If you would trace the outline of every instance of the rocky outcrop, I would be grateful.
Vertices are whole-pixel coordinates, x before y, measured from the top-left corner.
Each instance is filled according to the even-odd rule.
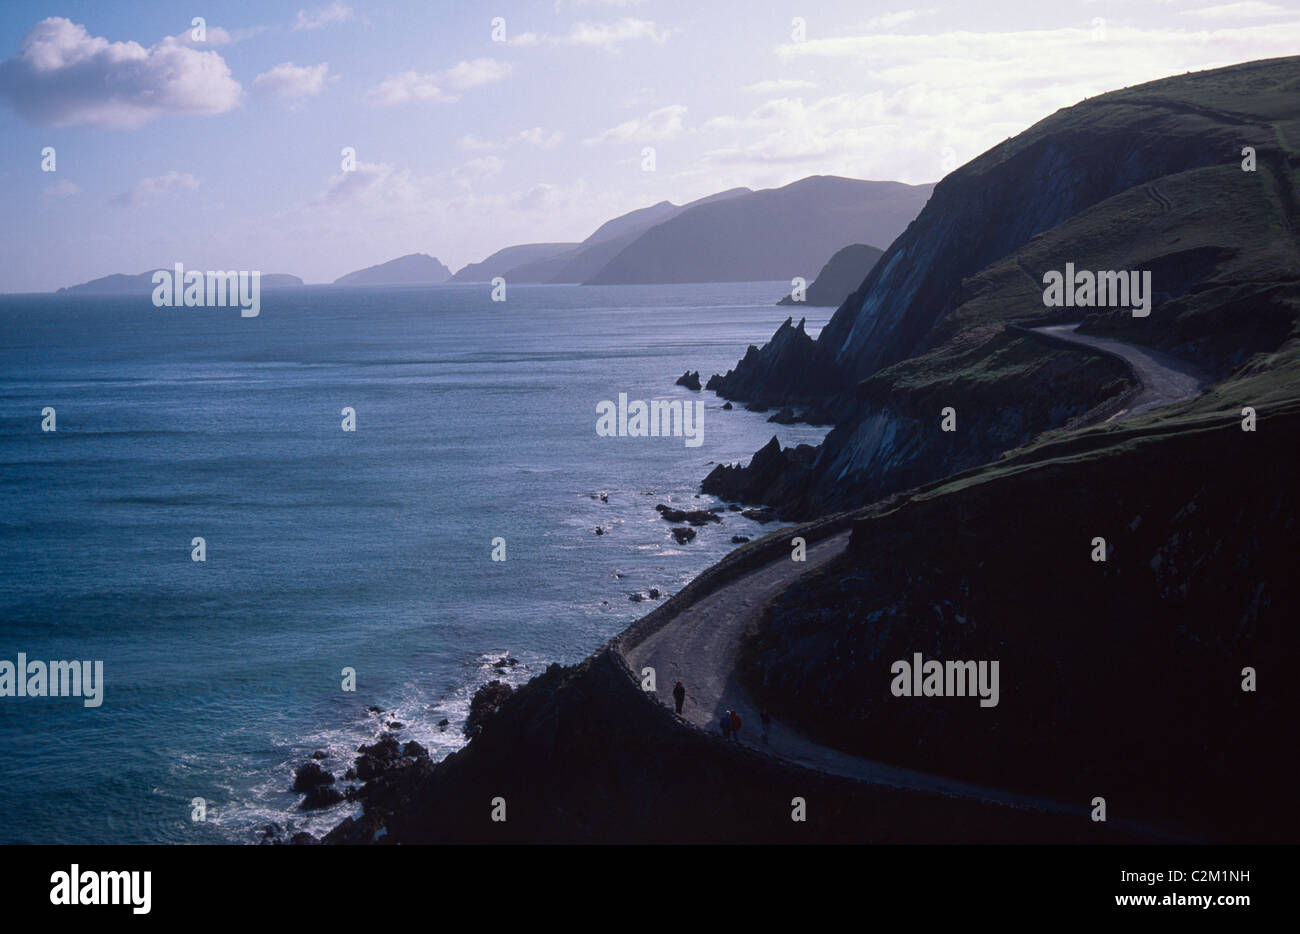
[[[717,465],[700,484],[702,492],[741,503],[759,504],[776,501],[792,501],[798,499],[799,493],[806,484],[817,453],[817,449],[807,444],[783,449],[775,435],[766,446],[755,453],[748,466],[730,465]]]
[[[677,523],[686,522],[693,526],[702,526],[712,522],[722,522],[720,517],[714,510],[681,510],[670,507],[665,504],[657,504],[655,509],[663,519],[671,523]]]
[[[510,685],[497,679],[479,687],[472,698],[469,712],[462,732],[468,737],[476,736],[514,690]]]
[[[698,371],[687,371],[675,381],[675,385],[683,386],[690,390],[699,391],[701,387],[700,375]]]
[[[846,387],[846,376],[831,354],[809,336],[805,329],[805,318],[795,325],[789,317],[762,349],[751,345],[740,363],[726,374],[711,376],[705,387],[726,399],[743,400],[774,406],[812,401],[823,405]]]

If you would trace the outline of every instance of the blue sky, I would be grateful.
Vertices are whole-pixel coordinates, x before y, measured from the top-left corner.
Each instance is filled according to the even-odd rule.
[[[315,283],[413,251],[434,254],[454,269],[514,243],[581,239],[611,216],[664,199],[681,202],[733,186],[772,187],[815,173],[925,183],[1057,109],[1096,93],[1184,71],[1300,52],[1300,6],[1293,0],[1106,0],[931,3],[602,0],[467,3],[330,0],[323,2],[11,2],[0,4],[0,180],[6,205],[0,228],[0,292],[42,291],[104,275],[172,265],[293,273]],[[43,147],[56,149],[56,172],[41,172]],[[342,148],[356,149],[356,171],[342,171]],[[205,19],[204,42],[192,37],[194,16]],[[643,148],[654,148],[654,171],[643,170]],[[493,41],[495,17],[504,19],[504,41]]]

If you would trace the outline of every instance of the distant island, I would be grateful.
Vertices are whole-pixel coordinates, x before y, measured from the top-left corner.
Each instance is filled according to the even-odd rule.
[[[421,285],[433,285],[445,283],[452,277],[450,269],[434,257],[423,253],[412,253],[387,262],[350,273],[334,280],[334,285],[357,286]]]
[[[838,307],[846,297],[855,291],[883,254],[883,250],[864,244],[852,244],[837,251],[822,268],[813,282],[807,288],[802,302],[796,302],[792,294],[782,298],[778,305],[805,304],[815,306]]]
[[[150,294],[154,288],[153,276],[158,270],[150,270],[136,275],[122,274],[114,274],[102,277],[83,283],[58,289],[56,294],[105,295],[129,295]],[[287,274],[262,274],[259,278],[261,289],[278,289],[302,287],[304,284],[301,278]],[[161,271],[170,272],[169,268]]]

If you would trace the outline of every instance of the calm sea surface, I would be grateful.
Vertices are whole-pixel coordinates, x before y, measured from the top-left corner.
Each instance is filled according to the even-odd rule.
[[[721,399],[672,385],[682,371],[723,372],[785,319],[781,282],[699,286],[512,286],[506,303],[492,303],[487,286],[264,292],[260,317],[244,319],[237,309],[157,309],[147,299],[0,295],[0,659],[103,660],[103,706],[89,710],[76,698],[0,698],[0,843],[246,842],[269,820],[319,832],[351,812],[342,807],[311,817],[295,811],[291,769],[319,748],[340,778],[357,746],[393,719],[439,758],[462,744],[459,729],[475,687],[497,676],[520,684],[552,662],[574,663],[655,604],[630,602],[632,592],[674,592],[732,548],[731,535],[761,535],[764,529],[732,512],[681,547],[652,508],[662,501],[693,509],[716,504],[697,489],[713,463],[744,460],[775,434],[784,444],[820,441],[825,429],[773,425],[760,413],[721,410]],[[595,435],[596,405],[624,391],[632,399],[704,400],[703,445],[691,449],[682,438],[606,438]],[[490,666],[507,651],[524,663],[504,676]],[[833,310],[812,308],[808,328],[815,335]],[[195,797],[207,801],[207,823],[189,820]],[[57,432],[41,432],[41,411],[56,409]],[[356,432],[341,430],[343,407],[356,409]],[[206,540],[206,562],[191,561],[191,540]],[[506,562],[490,560],[495,537],[506,539]],[[341,690],[343,668],[356,670],[356,692]]]

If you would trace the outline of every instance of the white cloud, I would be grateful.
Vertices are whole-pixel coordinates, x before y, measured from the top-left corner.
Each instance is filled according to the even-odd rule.
[[[809,89],[817,87],[816,83],[808,80],[796,79],[770,79],[761,81],[746,86],[741,90],[760,93],[777,93],[790,90]]]
[[[282,101],[292,101],[297,99],[319,95],[331,77],[328,73],[328,62],[310,66],[297,66],[290,62],[285,62],[277,65],[267,71],[260,74],[253,81],[253,88],[272,94]]]
[[[575,22],[567,35],[547,37],[550,42],[563,45],[599,47],[608,52],[617,52],[620,44],[627,42],[647,40],[660,44],[666,41],[672,33],[672,29],[658,29],[652,21],[625,18],[615,23],[601,23]]]
[[[651,112],[644,117],[626,121],[599,134],[585,141],[589,144],[607,142],[621,143],[668,140],[677,136],[683,128],[683,118],[688,108],[682,105],[670,105]]]
[[[862,27],[866,30],[891,29],[895,27],[914,20],[921,16],[935,12],[932,10],[901,10],[903,11],[889,12],[876,16],[868,20]]]
[[[463,61],[440,74],[442,81],[454,89],[461,90],[501,80],[513,73],[513,67],[511,63],[489,58],[479,58],[471,61]]]
[[[18,55],[0,63],[0,92],[21,115],[34,124],[52,126],[91,125],[113,128],[134,128],[162,115],[223,113],[238,105],[242,91],[240,84],[232,79],[226,63],[216,51],[199,51],[168,37],[148,49],[135,42],[113,42],[89,35],[85,27],[58,16],[39,21],[24,39]]]
[[[352,18],[353,12],[351,8],[339,0],[335,0],[326,6],[309,11],[300,9],[297,13],[297,18],[293,30],[315,30],[330,25],[345,22]]]
[[[64,179],[45,187],[42,193],[42,199],[47,203],[56,200],[75,196],[82,190],[72,181]]]
[[[434,73],[419,73],[412,70],[388,77],[365,94],[366,102],[375,107],[392,107],[416,101],[445,103],[457,100],[459,95],[451,92],[463,90],[504,79],[514,71],[511,63],[489,58],[481,58],[470,61],[463,61],[445,71]]]
[[[169,191],[198,189],[199,181],[191,174],[173,170],[160,176],[142,178],[118,199],[121,204],[137,205],[149,202],[155,195]]]
[[[457,140],[458,147],[470,151],[492,152],[505,150],[519,144],[525,144],[547,149],[556,147],[564,140],[564,134],[560,131],[547,132],[541,127],[534,127],[501,140],[486,140],[471,134],[462,137]]]
[[[1213,20],[1233,20],[1276,16],[1293,12],[1275,4],[1256,0],[1244,0],[1244,2],[1238,2],[1189,10],[1179,11],[1181,15]]]
[[[452,177],[461,182],[468,183],[493,177],[500,174],[505,164],[501,158],[493,155],[489,155],[471,160],[453,169],[451,173]]]

